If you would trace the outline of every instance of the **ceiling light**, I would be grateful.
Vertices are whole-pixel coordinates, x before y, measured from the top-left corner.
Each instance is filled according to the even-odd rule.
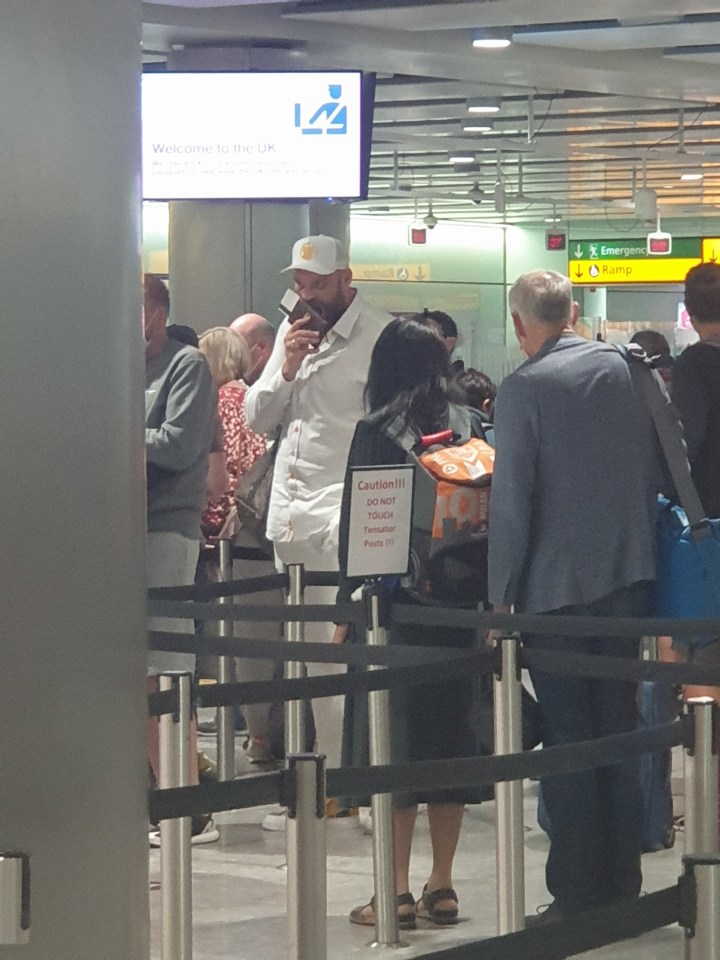
[[[682,174],[680,178],[683,181],[697,181],[702,180],[704,176],[702,172],[688,172]]]
[[[476,162],[476,154],[468,151],[454,151],[449,154],[449,162],[457,164],[468,164]]]
[[[544,218],[544,222],[549,223],[559,223],[563,220],[562,216],[558,215],[552,215]]]
[[[473,133],[486,133],[492,131],[493,125],[491,121],[483,120],[478,120],[476,121],[470,121],[464,124],[462,128],[464,132]]]
[[[467,101],[467,111],[474,114],[492,114],[500,111],[500,102],[499,98],[472,98]]]
[[[508,47],[512,42],[512,35],[511,30],[500,28],[494,28],[490,29],[483,29],[474,31],[472,43],[475,48],[482,49],[503,49]]]

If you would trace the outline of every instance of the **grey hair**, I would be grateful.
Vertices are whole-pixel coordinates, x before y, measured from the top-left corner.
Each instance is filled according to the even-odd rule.
[[[571,282],[568,277],[552,270],[538,270],[521,275],[515,282],[509,292],[509,304],[511,312],[519,314],[521,318],[531,318],[549,326],[557,326],[571,321],[573,303]]]

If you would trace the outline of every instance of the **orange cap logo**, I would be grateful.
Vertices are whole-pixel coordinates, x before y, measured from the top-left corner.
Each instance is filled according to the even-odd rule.
[[[300,251],[300,255],[303,260],[306,261],[312,260],[315,254],[315,248],[313,244],[309,243],[305,243],[302,247]]]

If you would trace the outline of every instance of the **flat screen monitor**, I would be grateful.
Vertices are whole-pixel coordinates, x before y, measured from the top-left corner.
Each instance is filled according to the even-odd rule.
[[[142,147],[143,197],[148,200],[214,199],[271,200],[305,200],[317,198],[360,199],[367,195],[372,117],[374,77],[357,72],[179,72],[145,73],[142,78]]]

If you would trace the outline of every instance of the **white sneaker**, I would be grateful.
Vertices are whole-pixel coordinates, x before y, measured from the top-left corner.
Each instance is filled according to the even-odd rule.
[[[208,816],[192,817],[192,828],[191,845],[201,845],[211,843],[218,840],[220,836],[218,829],[215,826],[212,817]],[[151,847],[161,847],[161,836],[159,828],[149,832],[149,843]]]
[[[262,829],[271,832],[281,832],[285,831],[286,827],[287,812],[286,808],[276,808],[266,815],[261,824]]]

